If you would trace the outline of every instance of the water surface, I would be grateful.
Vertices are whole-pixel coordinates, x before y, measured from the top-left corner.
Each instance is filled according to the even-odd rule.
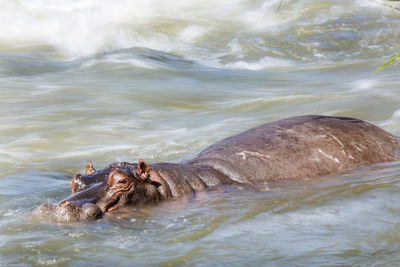
[[[260,124],[292,116],[310,114],[350,116],[370,121],[400,136],[400,83],[399,68],[394,66],[376,74],[374,70],[400,49],[400,12],[369,0],[345,1],[284,1],[279,9],[280,1],[192,1],[87,1],[2,1],[0,41],[0,263],[5,266],[106,266],[159,265],[163,266],[254,265],[259,266],[362,265],[391,266],[400,261],[400,226],[399,222],[400,162],[379,164],[343,175],[274,185],[259,192],[245,188],[223,188],[202,193],[193,198],[165,203],[157,207],[114,214],[94,222],[71,224],[59,224],[34,220],[29,214],[40,204],[57,202],[70,194],[69,181],[75,173],[82,172],[88,159],[99,169],[114,161],[182,162],[216,141]]]

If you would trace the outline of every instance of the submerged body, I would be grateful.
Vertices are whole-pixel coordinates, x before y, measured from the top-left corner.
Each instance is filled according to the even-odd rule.
[[[54,215],[58,221],[75,221],[99,218],[105,213],[126,205],[137,206],[176,198],[223,184],[239,184],[253,186],[285,179],[296,179],[334,174],[380,162],[394,161],[399,144],[400,139],[376,126],[361,120],[342,117],[312,116],[299,116],[265,124],[220,141],[202,151],[193,159],[181,164],[171,163],[157,163],[150,165],[142,161],[136,164],[122,162],[112,164],[97,172],[89,162],[84,175],[75,175],[71,182],[72,195],[57,205],[44,205],[39,208],[39,212]]]

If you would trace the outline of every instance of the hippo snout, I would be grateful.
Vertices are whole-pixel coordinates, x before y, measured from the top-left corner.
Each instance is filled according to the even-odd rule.
[[[91,220],[100,218],[103,214],[102,210],[95,204],[91,203],[87,203],[82,206],[81,217],[80,215],[81,219],[86,220]]]
[[[36,211],[36,215],[48,218],[51,220],[59,222],[75,222],[89,220],[94,220],[98,219],[102,217],[103,213],[99,207],[95,204],[91,203],[87,203],[81,206],[76,206],[67,201],[63,201],[57,205],[45,204],[41,205]]]

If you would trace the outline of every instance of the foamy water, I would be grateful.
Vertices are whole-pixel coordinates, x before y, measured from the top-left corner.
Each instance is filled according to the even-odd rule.
[[[91,160],[98,169],[114,161],[180,162],[189,159],[204,148],[218,140],[263,123],[296,115],[311,114],[350,116],[368,120],[400,136],[400,92],[399,67],[392,66],[379,73],[373,72],[393,54],[399,51],[400,12],[392,8],[369,0],[347,1],[174,1],[0,1],[0,83],[0,266],[69,266],[93,264],[101,266],[164,265],[273,265],[286,266],[335,265],[396,265],[400,257],[398,211],[400,168],[398,162],[384,164],[321,180],[277,185],[262,192],[232,188],[200,194],[194,199],[171,202],[150,209],[112,215],[95,222],[70,225],[61,225],[33,220],[29,214],[40,204],[57,202],[70,194],[69,181],[75,173],[82,172],[87,161]]]
[[[90,1],[27,1],[23,2],[3,1],[0,17],[0,23],[5,26],[0,33],[0,43],[6,51],[42,46],[55,51],[62,60],[67,60],[138,47],[169,53],[212,67],[257,70],[272,67],[279,67],[302,63],[327,63],[339,60],[367,59],[372,55],[379,56],[395,47],[398,36],[396,24],[393,20],[389,27],[383,27],[376,31],[376,23],[390,23],[392,18],[396,18],[396,13],[391,9],[371,1],[364,0],[348,3],[341,1],[324,3],[305,0],[301,1],[284,1],[279,9],[281,0],[271,1],[186,1],[182,2],[153,0],[149,1]],[[145,62],[131,60],[132,64],[139,67],[146,66]],[[382,43],[380,36],[387,39]]]

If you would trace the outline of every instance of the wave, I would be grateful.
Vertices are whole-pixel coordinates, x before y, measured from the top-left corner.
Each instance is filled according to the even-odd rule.
[[[136,1],[118,0],[111,2],[103,0],[69,1],[1,1],[0,23],[7,26],[0,31],[0,51],[36,49],[49,51],[60,60],[72,60],[125,49],[142,48],[172,55],[217,68],[258,70],[278,66],[284,66],[302,63],[311,64],[385,56],[395,49],[399,34],[394,28],[377,28],[376,23],[389,22],[393,25],[400,25],[400,19],[380,5],[365,0],[353,1],[336,1],[284,0],[279,8],[281,0],[263,1],[228,0],[210,1],[134,0]],[[139,67],[157,69],[160,65],[138,59],[130,59],[130,63]],[[107,56],[110,61],[127,61],[120,57]]]
[[[79,56],[117,49],[133,47],[143,47],[168,52],[181,49],[185,50],[191,48],[184,45],[201,39],[205,40],[215,34],[222,34],[237,29],[261,29],[279,24],[279,20],[272,19],[280,0],[256,3],[256,2],[239,0],[233,1],[224,0],[216,1],[199,1],[190,0],[183,3],[172,1],[150,0],[138,0],[134,1],[120,0],[111,2],[107,1],[79,1],[31,1],[19,2],[3,1],[0,19],[3,25],[7,25],[0,33],[0,40],[4,43],[13,43],[19,46],[46,45],[53,46],[67,54]],[[269,19],[267,24],[264,20],[268,15]]]

